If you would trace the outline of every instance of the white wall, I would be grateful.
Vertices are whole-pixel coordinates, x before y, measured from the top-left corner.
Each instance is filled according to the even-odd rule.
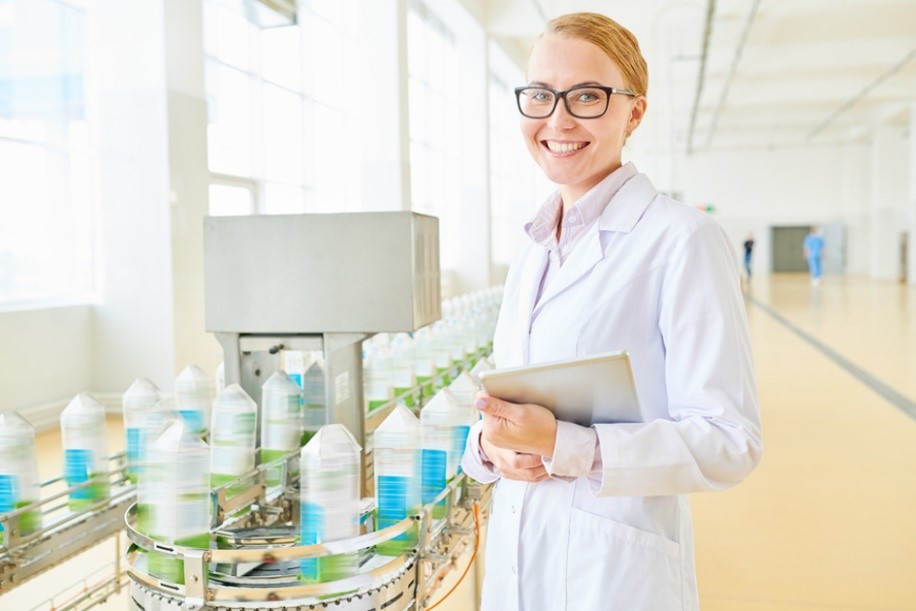
[[[90,305],[75,305],[24,311],[0,312],[0,407],[0,411],[17,410],[25,417],[37,425],[36,420],[45,420],[46,403],[61,408],[64,397],[69,398],[90,387],[92,377],[93,313]]]
[[[684,202],[690,205],[712,203],[715,207],[715,216],[728,233],[737,251],[750,230],[754,234],[756,243],[754,256],[756,272],[769,272],[771,263],[769,232],[770,226],[847,223],[867,210],[867,196],[860,179],[847,179],[845,169],[857,152],[836,147],[810,147],[774,151],[754,150],[707,153],[696,153],[680,161],[680,188]]]

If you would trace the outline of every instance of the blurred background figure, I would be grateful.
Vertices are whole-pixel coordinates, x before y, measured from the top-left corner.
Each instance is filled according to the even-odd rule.
[[[824,252],[824,240],[816,226],[812,226],[808,234],[805,238],[803,244],[804,257],[808,263],[812,285],[819,285],[822,274],[822,259]]]
[[[754,245],[754,241],[753,234],[749,232],[743,244],[744,250],[744,257],[745,269],[748,280],[751,276],[752,270],[751,264],[752,260],[752,253]]]

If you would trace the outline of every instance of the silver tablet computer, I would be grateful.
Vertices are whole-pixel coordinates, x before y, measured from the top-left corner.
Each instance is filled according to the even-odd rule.
[[[611,352],[569,360],[543,363],[520,367],[486,371],[479,375],[484,388],[491,396],[514,403],[531,403],[541,405],[553,411],[557,419],[586,426],[596,423],[642,422],[629,356],[626,352]]]

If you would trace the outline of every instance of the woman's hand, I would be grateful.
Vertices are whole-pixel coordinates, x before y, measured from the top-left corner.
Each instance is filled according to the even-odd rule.
[[[480,443],[488,458],[493,464],[503,478],[514,480],[533,482],[541,481],[549,477],[540,456],[532,454],[522,454],[511,450],[500,448],[488,442],[482,435]]]
[[[474,406],[483,414],[482,441],[498,448],[521,454],[530,454],[536,457],[552,457],[556,439],[557,424],[553,413],[542,406],[530,404],[514,404],[491,397],[485,393],[479,393]],[[483,449],[489,454],[487,446]]]

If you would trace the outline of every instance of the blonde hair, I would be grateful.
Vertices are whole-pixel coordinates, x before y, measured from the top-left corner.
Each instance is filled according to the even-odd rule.
[[[625,85],[640,95],[646,95],[648,84],[648,70],[646,62],[641,53],[637,39],[631,32],[607,16],[596,13],[582,12],[560,16],[549,21],[542,35],[555,34],[569,38],[587,41],[599,47],[620,69],[625,81]]]

